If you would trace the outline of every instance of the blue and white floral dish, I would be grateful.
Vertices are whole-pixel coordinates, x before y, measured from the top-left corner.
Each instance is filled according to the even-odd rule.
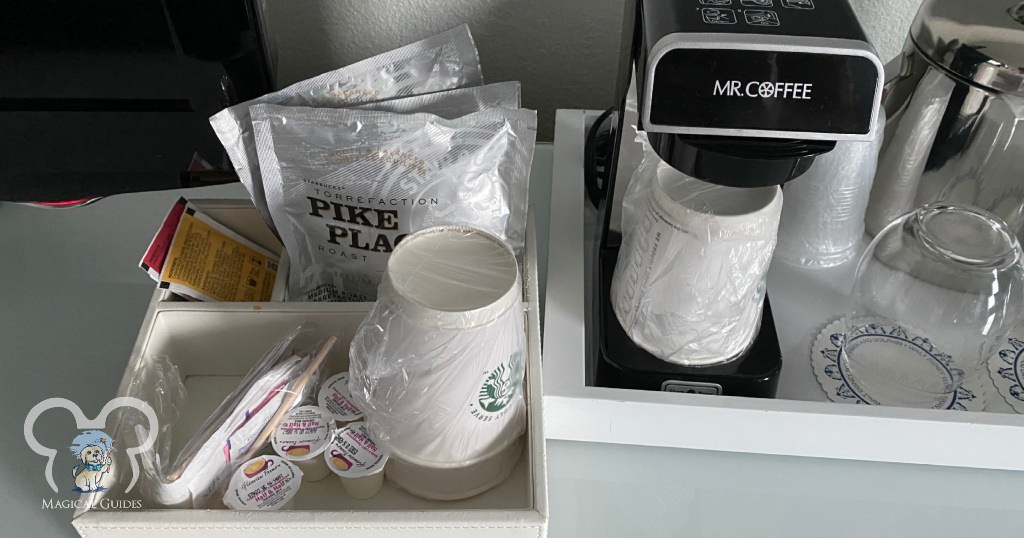
[[[998,352],[991,357],[988,363],[989,373],[997,391],[1012,408],[1017,413],[1024,413],[1024,339],[1018,332],[1018,335],[1008,337],[1001,345]]]
[[[878,400],[851,381],[846,368],[840,358],[843,351],[844,339],[844,330],[841,318],[830,322],[816,337],[811,350],[811,364],[816,378],[830,401],[841,403],[850,403],[868,405],[877,405]],[[894,325],[871,325],[869,330],[858,336],[873,337],[882,336],[892,340],[893,345],[917,347],[921,355],[935,361],[936,371],[949,371],[949,356],[938,352],[926,338],[916,336],[905,328]],[[957,392],[934,407],[940,409],[982,411],[985,406],[985,383],[976,375],[966,379]],[[1024,350],[1024,341],[1019,342]],[[1024,399],[1018,403],[1024,406]]]

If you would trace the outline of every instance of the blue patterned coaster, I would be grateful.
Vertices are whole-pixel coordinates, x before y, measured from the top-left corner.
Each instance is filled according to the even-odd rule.
[[[815,376],[830,401],[841,403],[851,403],[869,405],[878,405],[876,398],[852,381],[840,358],[843,351],[844,340],[842,319],[837,319],[828,324],[815,339],[811,351],[811,363]],[[933,361],[936,371],[950,373],[950,357],[938,351],[927,339],[917,336],[899,325],[868,325],[863,333],[853,337],[889,341],[893,346],[911,347],[919,354]],[[958,390],[934,408],[973,411],[982,411],[985,406],[985,383],[976,375],[968,378]],[[1024,341],[1019,342],[1024,350]],[[1024,405],[1023,399],[1019,404]]]
[[[998,352],[988,362],[990,376],[998,392],[1013,409],[1017,413],[1024,413],[1024,340],[1019,336],[1012,336],[1006,339]]]

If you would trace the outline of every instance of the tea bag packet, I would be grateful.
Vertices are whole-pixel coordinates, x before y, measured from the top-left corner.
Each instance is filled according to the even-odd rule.
[[[494,108],[448,120],[428,113],[407,114],[345,109],[318,109],[257,105],[251,109],[270,211],[290,257],[289,300],[328,301],[367,301],[376,299],[378,285],[390,253],[407,234],[435,225],[464,224],[492,233],[519,250],[524,244],[529,175],[536,133],[536,111]]]
[[[224,109],[210,118],[211,125],[224,147],[241,181],[250,193],[255,205],[269,226],[273,227],[265,196],[249,111],[250,106],[261,103],[295,106],[338,107],[483,84],[477,50],[467,25],[463,24],[445,32],[336,70],[296,83],[281,90]]]

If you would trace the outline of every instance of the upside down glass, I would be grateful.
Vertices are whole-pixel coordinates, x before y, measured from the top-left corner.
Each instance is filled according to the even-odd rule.
[[[852,291],[852,308],[844,318],[844,346],[841,358],[841,372],[849,387],[867,404],[948,409],[965,380],[977,374],[977,370],[1005,334],[1017,324],[1024,309],[1024,258],[1016,236],[999,217],[967,204],[939,202],[923,206],[891,222],[875,237],[859,262]]]

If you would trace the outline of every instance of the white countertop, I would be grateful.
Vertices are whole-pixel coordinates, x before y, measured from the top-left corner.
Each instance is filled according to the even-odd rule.
[[[550,536],[556,538],[580,536],[636,537],[657,536],[950,536],[1019,535],[1024,524],[1024,473],[770,456],[549,440]],[[72,509],[44,510],[41,499],[76,497],[69,491],[52,494],[43,476],[44,460],[29,449],[21,434],[27,410],[46,397],[64,397],[73,400],[91,417],[114,395],[153,289],[153,283],[136,264],[170,204],[178,197],[245,198],[240,184],[188,190],[119,195],[79,209],[52,210],[0,203],[0,358],[7,380],[0,399],[0,489],[0,536],[77,536],[69,524]],[[553,148],[541,144],[535,160],[531,193],[539,229],[541,283],[543,292]],[[41,441],[57,448],[67,446],[76,429],[70,416],[55,412],[40,419],[35,432]],[[54,473],[69,472],[70,457],[59,452]]]

